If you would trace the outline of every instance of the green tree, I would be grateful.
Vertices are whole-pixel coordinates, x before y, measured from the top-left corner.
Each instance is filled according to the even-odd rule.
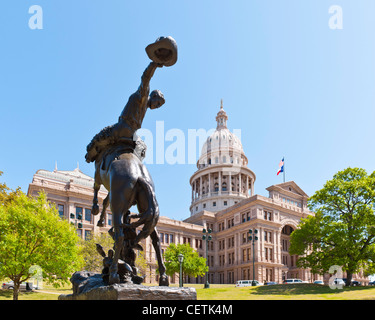
[[[146,275],[148,264],[145,255],[145,251],[138,251],[137,253],[136,262],[135,260],[135,265],[138,269],[138,271],[139,275],[144,276]]]
[[[178,255],[182,254],[184,257],[182,268],[183,277],[187,275],[193,277],[202,276],[208,271],[208,267],[206,264],[206,258],[200,257],[197,251],[190,247],[189,243],[183,244],[177,244],[171,243],[167,249],[165,250],[164,257],[166,269],[166,274],[169,276],[173,276],[174,273],[179,273],[180,269],[180,265],[178,261]]]
[[[300,255],[298,262],[299,267],[311,268],[312,272],[322,274],[329,271],[330,266],[335,265],[341,266],[343,270],[347,272],[347,285],[350,285],[353,274],[363,269],[368,275],[375,271],[375,183],[375,172],[369,175],[364,169],[356,168],[348,168],[335,174],[331,180],[327,181],[323,188],[315,193],[308,201],[309,210],[315,211],[315,215],[302,220],[301,224],[291,235],[290,253]]]
[[[107,255],[109,249],[113,249],[113,240],[111,236],[107,233],[98,233],[93,235],[89,239],[85,240],[81,240],[81,253],[83,257],[84,261],[84,269],[89,271],[96,272],[101,272],[103,268],[103,257],[97,252],[96,248],[96,244],[100,244]]]
[[[114,245],[114,242],[111,236],[107,233],[96,233],[86,240],[81,240],[81,253],[83,257],[84,261],[84,269],[94,272],[101,272],[103,268],[103,257],[98,253],[96,248],[96,244],[100,244],[102,246],[105,253],[108,254],[108,250],[113,249]],[[136,251],[136,258],[135,265],[138,270],[140,275],[145,275],[147,268],[147,260],[146,262],[144,251]]]
[[[0,181],[0,202],[1,204],[3,200],[2,199],[6,196],[7,192],[9,189],[6,185],[5,183],[1,183]],[[1,172],[0,170],[0,177],[3,173],[2,170]]]
[[[5,183],[1,183],[0,181],[0,205],[4,205],[9,202],[10,202],[21,192],[20,188],[17,188],[16,191],[10,190]],[[3,173],[2,170],[1,172],[0,170],[0,177]]]
[[[72,273],[81,268],[83,260],[79,254],[79,239],[73,226],[59,217],[56,207],[48,202],[44,193],[35,198],[29,197],[20,191],[8,193],[10,197],[0,204],[0,277],[8,277],[14,282],[13,299],[17,301],[20,284],[26,281],[33,275],[31,271],[33,266],[37,266],[42,269],[44,279],[56,286],[68,281]]]

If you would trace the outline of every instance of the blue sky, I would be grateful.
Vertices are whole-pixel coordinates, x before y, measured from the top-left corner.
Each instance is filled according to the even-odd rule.
[[[171,35],[178,42],[179,60],[173,67],[158,69],[151,82],[151,89],[159,89],[165,94],[166,104],[158,110],[149,110],[142,126],[155,133],[156,121],[164,121],[164,130],[179,129],[187,135],[189,129],[210,129],[216,126],[215,118],[222,98],[228,117],[229,130],[240,129],[243,147],[249,161],[249,168],[256,173],[255,193],[267,196],[267,186],[282,182],[282,176],[276,176],[279,161],[285,155],[287,180],[293,180],[310,196],[338,171],[348,167],[361,167],[370,172],[375,171],[375,107],[375,38],[374,1],[304,0],[223,1],[219,0],[192,1],[54,0],[2,0],[0,25],[1,46],[0,55],[0,170],[4,172],[0,179],[14,189],[19,185],[25,193],[33,175],[39,169],[53,170],[57,161],[58,170],[74,170],[78,165],[84,173],[93,176],[95,167],[84,160],[86,146],[100,129],[116,122],[129,97],[139,86],[141,74],[150,61],[143,49],[161,35]],[[190,177],[197,168],[192,164],[165,164],[147,165],[153,178],[162,215],[180,220],[188,217],[191,198]],[[28,27],[30,5],[39,5],[43,10],[43,30],[33,30]],[[343,9],[343,30],[329,29],[329,8],[337,4]],[[165,149],[173,142],[165,141]]]

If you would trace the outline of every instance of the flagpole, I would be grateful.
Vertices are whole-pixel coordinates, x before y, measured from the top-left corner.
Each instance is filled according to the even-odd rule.
[[[285,184],[285,157],[283,157],[284,161],[283,166],[284,166],[283,171],[283,179]]]

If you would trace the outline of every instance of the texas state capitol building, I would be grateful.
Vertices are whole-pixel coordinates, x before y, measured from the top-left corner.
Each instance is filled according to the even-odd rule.
[[[252,279],[253,271],[253,254],[255,257],[255,279],[260,282],[269,281],[281,282],[287,278],[297,278],[310,282],[323,278],[296,266],[297,257],[289,254],[290,234],[297,226],[301,219],[314,214],[307,209],[307,194],[293,181],[272,185],[266,189],[269,193],[268,198],[254,193],[256,175],[248,166],[248,160],[244,152],[240,139],[227,129],[228,117],[222,106],[216,116],[217,130],[206,140],[197,164],[197,171],[190,177],[190,184],[192,189],[190,215],[186,220],[180,221],[161,216],[157,225],[163,251],[172,243],[189,243],[201,256],[206,257],[206,245],[202,238],[202,229],[212,228],[212,239],[208,246],[209,283],[234,283],[238,280]],[[77,168],[72,171],[59,171],[56,167],[54,171],[38,170],[34,176],[28,190],[28,195],[37,195],[43,188],[47,194],[48,200],[55,203],[61,216],[76,225],[78,234],[84,239],[96,232],[106,232],[111,228],[112,220],[109,208],[104,228],[96,226],[99,216],[91,216],[94,179],[86,175]],[[149,237],[142,244],[148,264],[146,282],[153,283],[158,281],[156,256]],[[254,249],[248,238],[249,229],[258,229],[258,236]],[[185,279],[189,283],[204,283],[204,277]],[[99,201],[100,205],[107,194],[106,190],[102,187],[99,193]],[[170,279],[172,283],[179,281],[176,275]]]

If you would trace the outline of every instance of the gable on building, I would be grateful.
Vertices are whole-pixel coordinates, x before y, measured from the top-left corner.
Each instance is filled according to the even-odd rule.
[[[267,191],[271,191],[276,190],[280,192],[281,193],[285,193],[285,191],[289,192],[286,194],[293,193],[299,196],[308,197],[308,195],[293,181],[288,181],[283,183],[270,186],[271,187],[266,188]]]
[[[269,198],[282,203],[291,204],[296,206],[300,208],[303,208],[307,206],[308,195],[293,181],[287,181],[287,182],[270,186],[265,190],[269,191]]]

